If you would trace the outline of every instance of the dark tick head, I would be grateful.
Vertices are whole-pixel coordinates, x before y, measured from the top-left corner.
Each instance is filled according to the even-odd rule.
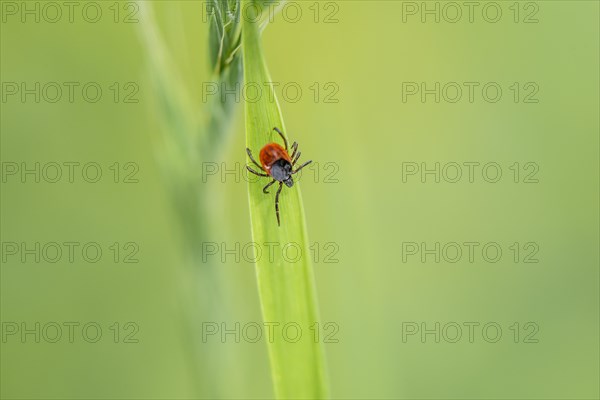
[[[270,170],[271,177],[279,182],[283,182],[289,187],[293,186],[292,174],[291,176],[292,171],[292,167],[291,163],[284,159],[280,159],[273,163]]]

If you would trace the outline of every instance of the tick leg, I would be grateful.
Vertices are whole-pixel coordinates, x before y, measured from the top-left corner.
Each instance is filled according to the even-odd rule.
[[[268,188],[274,184],[274,183],[278,181],[275,180],[272,180],[271,182],[266,185],[263,189],[263,193],[268,194],[269,192],[268,193]]]
[[[299,150],[294,158],[292,158],[292,165],[295,165],[298,160],[299,160],[301,153]]]
[[[291,173],[293,174],[296,174],[298,172],[303,168],[313,162],[311,161],[313,160],[310,160],[301,165],[295,170]]]
[[[263,170],[262,166],[255,160],[250,149],[246,147],[247,153],[252,162],[261,170]]]
[[[279,182],[279,187],[276,193],[275,204],[276,214],[278,225],[279,226],[280,226],[280,222],[279,205],[279,196],[283,186],[283,182]]]
[[[247,170],[252,173],[258,176],[264,177],[268,177],[269,175],[264,173],[260,173],[254,170],[249,166],[246,166]]]
[[[298,146],[297,142],[294,142],[291,147],[292,151],[292,154],[290,158],[293,159],[298,148]]]
[[[281,131],[276,127],[275,127],[272,129],[279,133],[284,142],[286,151],[288,150],[288,144],[287,140]]]

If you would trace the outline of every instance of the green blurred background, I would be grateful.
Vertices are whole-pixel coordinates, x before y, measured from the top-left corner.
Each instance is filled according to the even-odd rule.
[[[336,323],[338,343],[324,343],[333,398],[599,398],[598,118],[599,100],[599,5],[594,1],[497,2],[503,14],[496,24],[482,18],[483,1],[469,23],[466,7],[457,24],[443,20],[446,3],[426,2],[428,8],[440,7],[441,22],[419,13],[426,3],[387,1],[295,2],[286,19],[280,13],[262,35],[268,63],[291,140],[298,140],[304,155],[319,164],[301,179],[309,238],[321,251],[314,265],[322,322]],[[1,51],[2,96],[7,94],[7,83],[98,82],[104,94],[98,103],[85,102],[77,89],[72,104],[65,95],[55,103],[17,95],[3,97],[1,105],[1,157],[4,170],[14,163],[97,162],[104,173],[99,183],[88,183],[75,174],[75,182],[22,181],[19,175],[3,175],[1,197],[3,257],[1,271],[1,398],[265,398],[273,395],[265,342],[210,339],[201,342],[201,323],[262,323],[252,262],[212,257],[204,264],[190,254],[160,162],[166,132],[145,49],[140,40],[144,15],[131,3],[119,3],[116,24],[114,2],[99,2],[103,17],[96,23],[86,22],[77,7],[72,24],[65,15],[56,23],[13,15],[2,0]],[[194,118],[204,119],[203,83],[210,80],[207,26],[201,1],[152,1],[160,33],[166,42],[175,79],[183,83]],[[251,242],[246,182],[241,174],[197,183],[208,200],[207,240],[232,246]],[[419,174],[402,179],[403,163],[436,164],[473,162],[501,164],[502,180],[489,184],[477,171],[473,182],[421,181]],[[486,262],[478,252],[471,264],[465,255],[456,263],[402,255],[405,242],[434,243],[497,242],[504,252],[500,262]],[[100,261],[92,264],[80,258],[50,263],[7,254],[6,243],[97,242],[104,251]],[[504,93],[497,103],[486,102],[477,88],[472,104],[465,93],[457,103],[412,96],[403,101],[403,82],[427,83],[498,82]],[[104,331],[98,343],[87,343],[76,328],[73,344],[68,341],[66,328],[58,343],[7,334],[12,324],[33,328],[35,323],[96,322]],[[239,105],[229,138],[209,162],[233,168],[244,163],[243,106]],[[464,328],[459,342],[419,335],[403,336],[407,321],[433,328],[455,322]],[[109,245],[136,242],[138,263],[123,263],[124,249],[115,263]],[[523,263],[523,248],[516,263],[509,245],[536,242],[538,263]],[[482,337],[480,327],[492,321],[502,327],[501,340],[491,344]],[[298,102],[286,101],[280,88],[291,81],[304,91]],[[138,165],[137,183],[123,183],[126,162]],[[524,183],[525,163],[536,163],[538,183]],[[137,84],[136,104],[123,102],[128,81]],[[537,84],[536,103],[524,103],[528,81]],[[536,343],[525,343],[527,322],[537,325]],[[337,245],[336,263],[324,262],[328,242]],[[137,325],[136,343],[125,343],[128,321]],[[325,164],[334,162],[337,182],[327,182]],[[471,344],[465,322],[480,323]],[[515,183],[510,165],[520,163],[520,183]],[[115,104],[110,86],[116,82],[121,91]],[[517,103],[510,88],[516,81],[521,89]],[[114,183],[113,163],[119,162],[119,183]],[[111,327],[117,321],[120,334],[116,344]],[[140,22],[122,23],[130,11]],[[520,323],[518,344],[511,327]],[[336,88],[334,104],[324,100]],[[321,89],[315,103],[314,83]],[[523,23],[528,15],[538,23]],[[297,8],[303,15],[294,23]]]

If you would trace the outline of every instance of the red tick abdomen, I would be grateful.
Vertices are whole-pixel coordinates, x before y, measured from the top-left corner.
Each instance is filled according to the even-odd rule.
[[[290,157],[285,149],[280,145],[276,143],[269,143],[262,148],[260,152],[259,157],[261,163],[264,169],[269,173],[272,165],[279,159],[284,159],[291,163]]]

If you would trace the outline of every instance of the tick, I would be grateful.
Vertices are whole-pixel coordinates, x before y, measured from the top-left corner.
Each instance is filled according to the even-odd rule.
[[[301,153],[298,149],[298,145],[295,141],[291,146],[292,152],[291,156],[289,153],[287,140],[281,131],[276,127],[272,129],[277,132],[283,140],[285,148],[279,144],[274,142],[266,144],[260,151],[259,155],[260,165],[254,158],[250,149],[246,149],[248,156],[253,163],[261,172],[257,171],[246,165],[248,171],[258,176],[272,178],[272,181],[267,184],[263,189],[263,193],[268,194],[268,188],[278,181],[279,185],[275,198],[275,208],[278,225],[280,227],[279,200],[279,196],[284,183],[287,187],[292,187],[294,183],[292,176],[311,163],[312,160],[307,161],[295,169],[294,168],[300,157]]]

